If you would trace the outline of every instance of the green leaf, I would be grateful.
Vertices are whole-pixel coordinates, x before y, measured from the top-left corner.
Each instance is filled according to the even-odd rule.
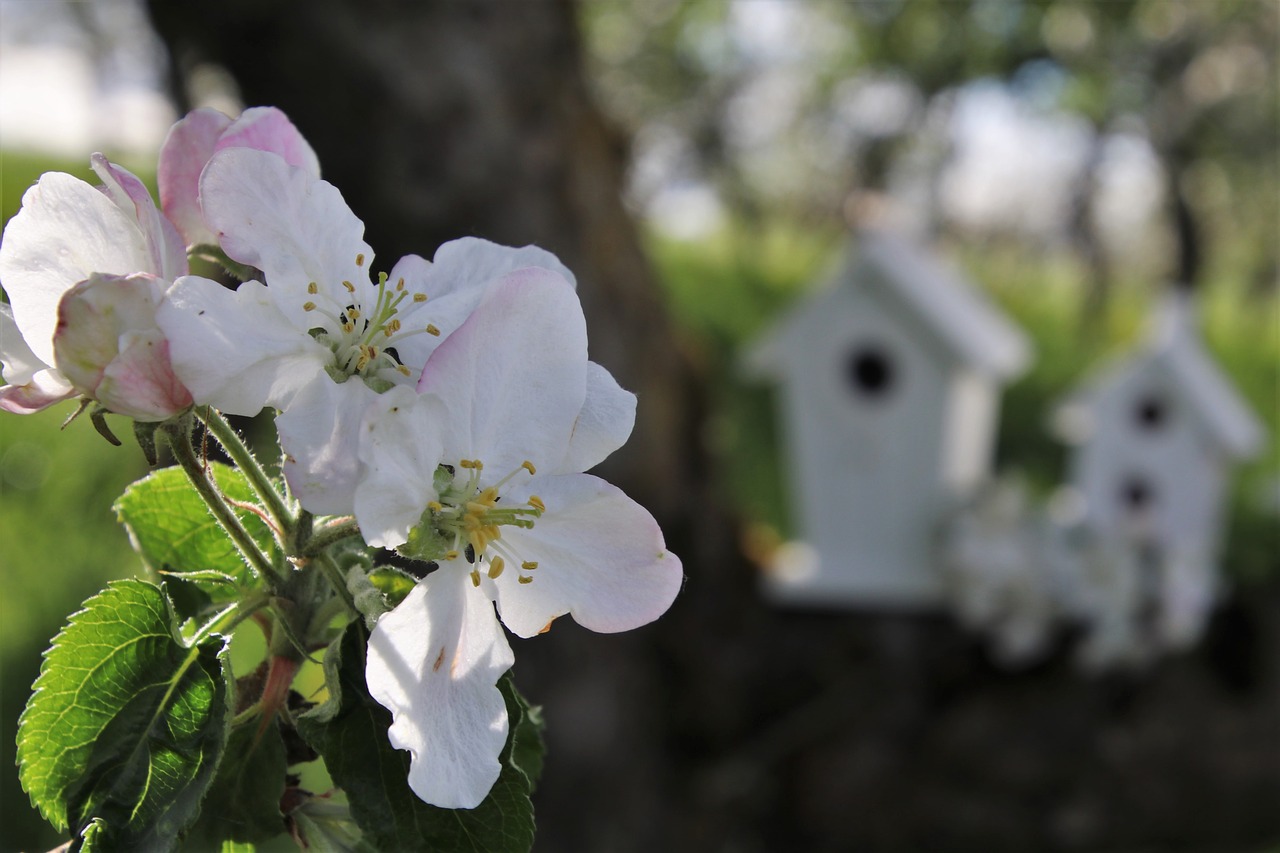
[[[542,772],[545,752],[545,746],[542,735],[545,725],[541,706],[531,706],[516,688],[511,670],[497,683],[506,701],[512,735],[507,745],[510,763],[521,770],[529,780],[531,793],[535,788]],[[503,761],[508,761],[508,753],[504,752]]]
[[[222,842],[258,843],[276,837],[285,831],[284,819],[279,807],[285,786],[287,769],[284,743],[278,726],[273,720],[258,737],[259,719],[255,719],[232,729],[224,758],[204,802],[200,817],[187,839],[191,849],[213,849]]]
[[[326,654],[325,668],[329,699],[297,720],[300,733],[323,756],[333,781],[346,792],[351,812],[369,842],[382,851],[448,850],[455,851],[528,851],[534,840],[533,808],[529,796],[532,785],[525,771],[512,762],[512,737],[502,753],[503,769],[488,797],[474,810],[441,809],[423,802],[408,788],[409,752],[393,748],[386,737],[392,715],[368,695],[364,677],[365,655],[368,633],[360,620],[351,623]],[[526,717],[524,707],[504,691],[515,737]],[[529,760],[526,746],[519,753]]]
[[[217,636],[191,647],[176,637],[173,610],[160,588],[141,580],[122,580],[87,601],[52,642],[34,686],[33,695],[19,721],[18,754],[20,780],[36,806],[55,825],[96,851],[168,849],[197,815],[200,801],[212,780],[226,740],[229,683],[224,638]]]
[[[119,519],[129,531],[131,541],[146,565],[170,589],[180,613],[191,616],[199,604],[220,603],[233,600],[237,593],[235,584],[248,581],[249,571],[239,553],[210,513],[203,501],[179,467],[158,470],[131,485],[114,505]],[[210,466],[215,481],[224,495],[234,501],[253,502],[256,496],[241,471],[214,461]],[[264,552],[269,554],[274,547],[274,539],[267,525],[254,513],[236,508],[236,512],[247,530]]]
[[[385,596],[388,607],[393,608],[397,606],[404,600],[417,584],[417,579],[408,573],[394,567],[380,566],[369,573],[368,577],[370,582]]]

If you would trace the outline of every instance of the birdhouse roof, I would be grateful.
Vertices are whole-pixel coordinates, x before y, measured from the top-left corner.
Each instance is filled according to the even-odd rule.
[[[784,339],[792,337],[804,340],[811,332],[806,328],[814,311],[811,303],[828,298],[831,287],[871,288],[910,313],[950,352],[976,370],[1006,380],[1023,372],[1030,358],[1030,346],[1025,336],[972,284],[931,249],[887,230],[860,230],[840,270],[820,293],[790,314],[747,354],[746,365],[750,371],[764,375],[775,375],[781,367],[780,354]]]
[[[1103,397],[1115,393],[1133,371],[1147,369],[1163,374],[1171,391],[1189,408],[1195,418],[1227,454],[1240,459],[1254,457],[1262,448],[1264,433],[1261,423],[1205,348],[1195,328],[1193,303],[1185,296],[1174,294],[1165,299],[1157,311],[1149,338],[1139,352],[1102,370],[1058,406],[1054,415],[1054,428],[1065,440],[1077,443],[1086,438],[1092,427],[1092,412]]]

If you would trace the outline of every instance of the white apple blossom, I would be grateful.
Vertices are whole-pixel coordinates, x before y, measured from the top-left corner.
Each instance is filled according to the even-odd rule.
[[[0,389],[0,409],[27,414],[80,393],[92,396],[97,387],[79,386],[59,369],[54,339],[60,324],[59,307],[66,292],[95,275],[128,276],[143,273],[165,283],[187,272],[186,254],[176,229],[156,208],[143,183],[131,173],[95,153],[90,164],[104,184],[100,189],[65,173],[47,173],[24,195],[22,209],[8,222],[0,248],[0,281],[11,303],[0,322],[0,356],[7,385]],[[129,381],[114,386],[123,395],[99,401],[117,411],[153,419],[167,417],[183,407],[179,390],[168,396],[176,407],[170,411],[156,411],[156,397],[135,401],[130,396],[139,385]],[[139,368],[155,376],[167,370],[162,347],[125,347],[130,366],[113,368],[136,374]],[[60,335],[65,342],[81,332],[79,321],[94,323],[94,318],[83,313],[62,322]],[[131,325],[132,332],[155,328],[145,318]],[[145,358],[159,359],[155,364],[143,365]],[[106,363],[96,366],[104,370],[112,367]]]
[[[584,473],[624,442],[634,423],[634,397],[618,387],[606,371],[588,361],[585,322],[573,288],[553,271],[537,269],[514,272],[490,289],[472,315],[428,357],[417,389],[397,388],[382,396],[365,417],[358,453],[365,469],[356,492],[356,515],[367,541],[435,561],[439,566],[397,608],[379,619],[370,638],[366,676],[371,695],[392,712],[391,743],[412,753],[410,785],[427,803],[469,809],[482,801],[495,780],[507,723],[496,681],[512,659],[490,603],[494,602],[506,627],[523,638],[542,633],[563,613],[595,632],[625,631],[653,621],[669,607],[682,584],[683,572],[650,514],[604,480]]]
[[[276,422],[285,454],[284,474],[304,507],[316,513],[350,514],[357,472],[356,431],[365,407],[388,388],[416,383],[422,366],[441,338],[462,323],[489,282],[514,269],[534,265],[564,270],[553,255],[533,247],[514,249],[475,239],[458,240],[440,247],[434,264],[414,255],[404,257],[388,272],[371,279],[373,251],[363,240],[364,227],[332,185],[272,153],[234,147],[214,153],[200,177],[201,213],[228,257],[262,271],[265,282],[247,281],[233,292],[195,275],[178,280],[158,313],[159,324],[169,338],[174,368],[199,404],[210,404],[230,414],[252,415],[269,406],[282,411]]]

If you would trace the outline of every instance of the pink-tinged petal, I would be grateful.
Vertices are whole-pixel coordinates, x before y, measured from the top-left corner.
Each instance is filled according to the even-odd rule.
[[[13,320],[11,306],[0,302],[0,372],[8,384],[0,388],[0,410],[18,414],[30,414],[74,396],[76,392],[60,373],[42,362],[31,352]]]
[[[424,368],[417,391],[436,394],[444,403],[447,415],[441,426],[447,460],[453,465],[461,458],[479,459],[496,476],[519,466],[524,459],[554,468],[565,456],[574,422],[584,402],[586,391],[586,326],[575,292],[559,275],[544,269],[528,268],[514,272],[490,289],[470,317],[434,351]]]
[[[303,169],[314,178],[320,178],[320,163],[314,151],[302,135],[282,111],[274,107],[254,107],[245,110],[225,131],[217,141],[216,151],[232,148],[247,148],[273,153],[281,157],[289,164]]]
[[[437,249],[423,289],[432,299],[457,291],[488,285],[517,270],[529,267],[539,267],[559,274],[572,286],[576,286],[576,280],[572,272],[553,254],[535,246],[509,247],[478,238],[467,237],[444,243]]]
[[[150,256],[150,264],[136,271],[152,273],[168,282],[188,273],[187,260],[184,241],[174,226],[156,207],[146,186],[129,171],[108,161],[102,154],[96,153],[91,157],[91,166],[104,183],[102,189],[124,213],[132,215],[146,242]]]
[[[219,138],[232,122],[230,118],[215,109],[201,108],[191,112],[172,126],[160,151],[157,172],[157,181],[161,206],[166,215],[174,224],[188,246],[216,243],[216,239],[203,220],[198,201],[199,180],[201,173],[214,151]]]
[[[54,364],[53,336],[57,321],[57,306],[66,290],[95,273],[123,275],[150,271],[151,253],[135,219],[120,209],[103,193],[83,181],[63,173],[47,173],[24,195],[22,209],[9,221],[0,244],[0,283],[8,294],[17,326],[34,355],[45,364]]]
[[[278,311],[265,285],[258,282],[246,282],[233,292],[212,281],[195,276],[182,277],[169,289],[157,310],[156,321],[170,342],[170,355],[175,372],[199,405],[210,404],[229,414],[252,416],[268,405],[284,409],[301,389],[314,380],[331,381],[323,374],[331,352],[292,326]]]
[[[144,422],[166,420],[193,405],[191,394],[176,377],[170,364],[168,342],[158,329],[125,333],[120,339],[120,353],[107,367],[95,395],[96,399],[108,409]]]
[[[409,787],[425,802],[444,808],[474,808],[483,801],[500,774],[499,756],[507,737],[508,723],[504,700],[495,684],[515,660],[488,600],[481,591],[472,587],[465,574],[441,569],[420,583],[395,610],[381,617],[370,636],[365,676],[371,696],[391,712],[394,720],[387,734],[392,745],[411,752]]]
[[[354,511],[354,495],[360,466],[357,445],[364,410],[379,396],[356,377],[340,384],[323,375],[310,383],[291,400],[288,407],[276,420],[284,460],[283,471],[292,492],[306,509],[315,514],[348,515]]]
[[[530,530],[503,526],[500,546],[522,561],[537,562],[536,570],[521,572],[509,560],[508,567],[495,581],[498,608],[505,625],[518,636],[530,637],[544,630],[554,619],[568,612],[582,626],[598,632],[627,631],[655,620],[667,610],[680,588],[684,577],[680,560],[666,549],[660,529],[649,513],[617,488],[594,476],[583,474],[537,476],[508,489],[503,496],[504,505],[520,505],[535,493],[548,508]],[[533,577],[531,582],[519,583],[519,575]]]
[[[433,397],[420,397],[407,387],[397,387],[388,391],[366,410],[357,451],[364,470],[355,492],[355,514],[366,542],[376,547],[393,548],[407,542],[409,530],[418,523],[429,501],[436,499],[432,478],[441,460],[440,420],[442,415],[440,401]]]
[[[310,301],[336,312],[352,302],[344,280],[354,287],[369,288],[369,271],[374,253],[362,239],[364,224],[352,213],[335,187],[284,161],[274,154],[243,148],[220,150],[210,161],[201,178],[201,205],[207,224],[215,231],[223,248],[231,258],[262,270],[278,309],[302,330],[318,324],[303,308]],[[316,282],[317,293],[308,293],[308,285]]]
[[[594,362],[588,363],[586,399],[575,423],[565,459],[558,468],[546,473],[577,473],[588,470],[601,462],[626,442],[634,426],[636,407],[636,396],[620,387],[608,371]]]
[[[156,294],[153,285],[157,280],[151,275],[113,276],[96,274],[66,291],[59,304],[57,329],[54,336],[55,362],[58,369],[77,390],[86,395],[95,397],[107,365],[120,354],[120,338],[128,330],[155,329]]]

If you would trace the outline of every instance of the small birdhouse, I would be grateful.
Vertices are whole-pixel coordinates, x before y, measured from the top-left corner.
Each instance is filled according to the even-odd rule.
[[[1057,434],[1075,446],[1068,479],[1083,503],[1085,524],[1097,535],[1145,543],[1170,556],[1177,553],[1214,554],[1219,540],[1229,463],[1254,456],[1262,447],[1263,428],[1203,347],[1195,327],[1193,305],[1186,296],[1170,295],[1157,311],[1150,338],[1135,354],[1103,371],[1057,408],[1052,422]]]
[[[848,258],[833,279],[775,326],[746,354],[745,367],[754,375],[777,382],[793,518],[816,559],[805,572],[770,573],[767,587],[777,600],[794,603],[910,607],[929,606],[942,600],[943,582],[932,551],[936,530],[946,512],[988,476],[1001,387],[1025,367],[1030,353],[1024,336],[963,278],[923,246],[890,232],[866,230],[856,236]]]

